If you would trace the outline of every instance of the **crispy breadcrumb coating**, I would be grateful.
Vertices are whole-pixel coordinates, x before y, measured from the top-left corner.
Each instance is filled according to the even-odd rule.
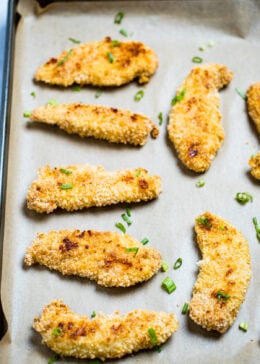
[[[247,103],[248,113],[250,117],[253,121],[256,127],[259,134],[260,134],[260,82],[252,84],[248,89],[247,92]]]
[[[102,166],[74,165],[56,167],[52,169],[47,165],[39,170],[38,179],[31,183],[27,196],[27,207],[40,213],[51,213],[58,207],[69,211],[78,210],[95,206],[103,206],[125,202],[127,203],[145,201],[157,198],[161,191],[161,178],[158,176],[152,176],[144,169],[140,168],[133,170],[126,169],[113,172],[107,171]]]
[[[136,310],[124,315],[120,315],[117,311],[112,315],[106,315],[100,312],[95,318],[90,319],[86,316],[76,314],[70,310],[70,308],[61,301],[53,301],[45,307],[40,318],[35,318],[33,328],[42,335],[42,342],[55,352],[63,356],[70,356],[85,359],[91,359],[98,358],[103,361],[109,359],[119,358],[143,349],[150,349],[165,342],[178,328],[178,323],[174,314],[170,314],[163,312],[156,312],[144,310]],[[148,331],[151,327],[155,331],[157,339],[156,343],[153,343]]]
[[[245,298],[246,293],[252,274],[250,259],[249,245],[242,233],[229,223],[221,218],[206,211],[196,219],[195,230],[197,237],[197,241],[202,254],[202,260],[199,265],[200,269],[198,277],[193,290],[193,295],[189,306],[190,312],[190,316],[195,322],[208,330],[214,330],[223,333],[231,326],[237,315],[241,305]]]
[[[158,58],[154,51],[139,41],[122,41],[115,43],[109,36],[102,40],[84,44],[62,52],[57,58],[52,58],[38,69],[35,75],[35,81],[42,81],[49,84],[67,87],[75,83],[81,85],[110,86],[119,86],[130,82],[136,78],[140,84],[147,83],[155,72],[158,66]]]
[[[221,122],[221,115],[219,109],[219,96],[217,91],[230,83],[232,79],[233,75],[226,67],[218,64],[206,64],[206,65],[194,68],[182,84],[178,90],[177,95],[183,94],[183,98],[175,103],[172,107],[169,116],[168,133],[170,139],[174,145],[180,159],[186,167],[196,172],[204,172],[209,168],[224,139],[224,131]]]
[[[251,172],[252,176],[259,180],[260,180],[260,152],[258,152],[257,155],[251,156],[250,161],[249,159],[249,164],[251,167]]]
[[[74,104],[48,105],[36,109],[31,112],[30,117],[32,121],[42,122],[52,125],[56,125],[70,134],[77,134],[83,137],[93,137],[97,139],[103,139],[114,143],[118,143],[138,145],[144,145],[150,132],[155,139],[159,135],[159,131],[156,125],[146,116],[133,113],[127,110],[122,110],[115,108],[93,105],[86,105],[78,103],[72,103]]]
[[[89,230],[85,231],[73,230],[63,230],[37,234],[37,238],[28,249],[24,260],[25,264],[29,266],[38,263],[60,272],[64,275],[76,275],[94,280],[100,285],[108,287],[128,287],[149,279],[158,271],[161,266],[161,255],[156,249],[146,247],[137,240],[126,234],[123,235],[116,232],[108,232]],[[129,251],[129,248],[137,248],[134,250]]]

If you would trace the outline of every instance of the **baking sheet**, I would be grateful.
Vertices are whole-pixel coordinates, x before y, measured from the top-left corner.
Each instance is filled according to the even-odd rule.
[[[63,299],[75,312],[90,315],[93,310],[111,313],[118,309],[123,313],[139,308],[175,312],[180,323],[180,329],[163,347],[163,352],[146,351],[109,363],[189,363],[259,363],[260,299],[259,295],[260,277],[259,257],[260,245],[256,238],[252,218],[257,215],[260,220],[259,184],[249,176],[248,158],[259,150],[259,139],[246,113],[245,103],[234,90],[238,87],[245,91],[251,83],[259,81],[260,69],[259,54],[260,10],[258,1],[117,1],[56,3],[41,11],[33,0],[21,0],[18,7],[21,17],[16,34],[14,74],[7,186],[1,297],[9,328],[0,345],[0,363],[46,363],[52,355],[51,351],[40,343],[40,336],[32,330],[33,317],[38,317],[44,305],[58,298]],[[144,167],[154,174],[159,174],[163,181],[163,192],[156,201],[131,206],[133,225],[127,229],[128,233],[139,239],[148,236],[151,245],[157,248],[171,265],[180,256],[183,260],[183,266],[177,271],[160,272],[148,282],[130,289],[105,289],[87,280],[66,277],[37,266],[27,269],[23,268],[23,257],[26,249],[38,232],[67,228],[115,230],[115,222],[120,221],[124,206],[97,208],[71,213],[59,211],[49,215],[39,215],[26,209],[25,199],[28,187],[35,178],[38,168],[47,165],[86,164],[103,166],[108,169]],[[223,335],[206,332],[181,313],[182,303],[189,301],[198,270],[197,263],[200,258],[193,231],[195,216],[208,210],[224,218],[240,229],[249,240],[252,259],[253,276],[245,301],[233,326]],[[204,175],[206,186],[197,189],[196,183],[201,176],[183,169],[166,135],[166,119],[175,91],[194,65],[191,61],[193,56],[201,56],[205,62],[223,63],[234,72],[234,78],[229,87],[221,92],[221,108],[226,139],[211,167]],[[147,85],[140,87],[134,82],[118,89],[104,90],[100,98],[95,98],[96,88],[86,87],[77,92],[33,83],[33,74],[39,65],[73,45],[67,38],[72,37],[87,42],[110,36],[114,39],[125,39],[118,33],[121,28],[133,33],[131,39],[142,41],[154,49],[159,56],[160,67]],[[156,121],[160,111],[164,114],[164,120],[158,140],[150,139],[143,148],[113,145],[105,142],[68,135],[58,129],[42,125],[33,125],[23,118],[23,112],[44,104],[51,99],[66,102],[78,101],[128,109],[146,114]],[[233,199],[238,191],[246,191],[254,195],[254,202],[241,206]],[[174,279],[178,289],[170,296],[161,289],[161,282],[168,275]],[[114,24],[113,19],[118,10],[126,13],[121,26]],[[145,90],[144,98],[139,102],[134,102],[134,95],[140,89]],[[250,329],[245,333],[238,330],[240,321],[247,321]],[[216,44],[200,53],[198,47],[213,40]],[[60,359],[60,363],[79,363],[74,359]],[[30,95],[34,90],[36,97]]]

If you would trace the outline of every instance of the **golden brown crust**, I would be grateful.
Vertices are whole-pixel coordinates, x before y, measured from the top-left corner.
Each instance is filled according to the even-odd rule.
[[[217,90],[229,84],[234,74],[224,66],[216,64],[208,64],[203,66],[194,68],[179,88],[177,94],[181,93],[182,90],[186,90],[183,99],[176,103],[171,109],[169,117],[168,131],[169,137],[174,145],[180,159],[186,167],[196,172],[204,172],[209,168],[224,139],[224,131],[221,122],[221,115],[219,111],[219,96]]]
[[[109,141],[108,142],[138,145],[144,145],[150,132],[153,137],[157,137],[159,131],[156,125],[146,116],[133,113],[127,110],[122,110],[109,107],[93,105],[86,105],[78,103],[72,103],[74,104],[48,105],[36,109],[31,112],[30,119],[34,121],[46,123],[52,125],[56,125],[70,134],[77,134],[83,137],[92,137]]]
[[[87,316],[78,315],[71,311],[68,306],[61,301],[53,301],[45,307],[40,318],[34,319],[34,329],[41,334],[43,343],[57,353],[63,356],[72,356],[78,358],[84,358],[91,359],[98,358],[102,360],[117,358],[136,352],[143,349],[149,349],[155,346],[164,343],[178,328],[178,323],[174,314],[169,314],[162,312],[156,312],[144,310],[135,310],[125,315],[120,315],[116,313],[110,316],[100,313],[94,318],[90,320]],[[153,328],[157,337],[157,343],[153,344],[148,333],[148,328]],[[59,331],[60,335],[54,336],[52,330],[60,327]]]
[[[147,280],[151,278],[159,269],[161,265],[161,255],[156,249],[146,247],[132,237],[127,234],[123,235],[116,232],[108,232],[89,230],[85,231],[73,230],[63,230],[37,234],[37,238],[27,250],[24,261],[26,265],[30,266],[33,264],[38,263],[60,272],[64,275],[76,275],[94,280],[99,284],[108,287],[128,287]],[[130,248],[136,248],[139,250],[133,251],[126,250]]]
[[[251,156],[250,161],[249,159],[249,164],[251,167],[251,172],[252,176],[259,180],[260,180],[260,152],[258,152],[257,155]]]
[[[142,43],[137,41],[120,41],[119,45],[114,46],[111,38],[107,37],[103,40],[85,44],[75,47],[70,50],[63,51],[57,58],[52,58],[38,69],[35,75],[35,80],[44,82],[49,84],[67,87],[75,83],[82,85],[109,86],[119,86],[127,83],[136,78],[140,84],[146,83],[155,72],[158,66],[158,60],[157,56],[153,50]],[[111,62],[108,55],[110,52],[113,56],[113,62]]]
[[[195,229],[197,236],[197,241],[202,254],[202,260],[199,265],[200,269],[198,277],[193,290],[193,295],[190,304],[190,316],[195,322],[208,330],[214,330],[223,333],[231,326],[237,315],[241,305],[245,298],[246,293],[252,274],[251,269],[249,245],[243,234],[225,220],[207,211],[196,219]],[[219,292],[230,297],[226,298],[220,295]]]
[[[250,117],[253,121],[256,127],[259,134],[260,134],[260,82],[252,84],[248,89],[247,92],[247,103],[248,113]]]
[[[161,191],[161,178],[158,176],[152,176],[144,169],[140,168],[133,170],[120,170],[113,172],[107,171],[101,166],[77,165],[70,165],[66,167],[62,166],[51,169],[49,165],[40,169],[38,175],[38,179],[31,183],[27,196],[27,207],[40,213],[44,212],[49,213],[53,211],[58,207],[69,211],[78,210],[95,206],[104,206],[124,202],[129,203],[134,202],[147,201],[158,197]],[[64,169],[73,172],[68,174],[62,172]],[[63,189],[67,185],[72,188]]]

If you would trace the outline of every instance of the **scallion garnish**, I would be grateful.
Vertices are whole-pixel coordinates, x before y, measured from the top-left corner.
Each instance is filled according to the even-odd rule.
[[[66,54],[61,60],[57,62],[57,67],[58,67],[64,64],[68,59],[71,55],[73,51],[73,49],[70,49]]]
[[[196,56],[192,58],[192,62],[195,63],[202,63],[203,61],[203,59],[201,57],[197,56]]]
[[[34,91],[29,94],[34,98],[36,97],[36,93]]]
[[[199,179],[196,183],[196,186],[199,187],[203,187],[205,184],[206,183],[204,178]]]
[[[120,46],[120,41],[116,40],[112,40],[111,43],[112,46],[115,47]]]
[[[177,95],[172,99],[171,104],[173,106],[178,102],[182,101],[185,95],[187,90],[184,88],[185,89],[181,89],[183,90],[177,94],[179,95]]]
[[[121,11],[117,13],[114,19],[114,23],[117,24],[121,24],[122,20],[123,19],[125,14],[123,14],[125,13]]]
[[[58,337],[56,336],[61,336],[62,335],[62,331],[61,327],[57,326],[59,327],[56,327],[53,329],[51,334],[53,335],[51,336]]]
[[[80,44],[81,42],[81,41],[71,37],[70,37],[67,39],[76,44]]]
[[[239,325],[239,329],[245,332],[248,330],[248,323],[246,322],[241,322]]]
[[[176,270],[180,268],[182,265],[182,258],[178,258],[174,264],[173,268]]]
[[[145,237],[145,238],[142,239],[141,242],[142,245],[146,245],[149,241],[149,239]]]
[[[59,103],[56,99],[51,99],[47,102],[47,105],[55,106],[60,104]]]
[[[212,226],[211,222],[210,224],[210,219],[207,217],[199,217],[196,221],[207,228],[211,228]]]
[[[31,115],[31,111],[25,111],[23,114],[24,117],[29,118]]]
[[[60,168],[59,170],[60,172],[68,175],[74,173],[70,170],[64,169],[65,168]]]
[[[217,294],[217,298],[219,302],[222,298],[223,299],[225,303],[231,296],[230,295],[225,293],[221,291],[218,291]]]
[[[189,304],[188,303],[184,303],[184,305],[183,305],[181,313],[185,315],[188,311],[189,309]]]
[[[54,354],[50,359],[49,357],[48,364],[53,364],[60,359],[60,356],[58,354]]]
[[[126,248],[126,252],[134,252],[135,253],[134,256],[136,256],[138,252],[139,248],[137,247],[129,247],[131,248]]]
[[[203,45],[199,47],[200,52],[201,51],[205,51],[207,47],[205,46],[207,45]]]
[[[162,271],[165,272],[169,269],[169,265],[166,261],[162,261],[161,268]]]
[[[255,227],[256,235],[258,239],[259,241],[260,239],[260,227],[259,225],[256,217],[253,217],[253,222]]]
[[[95,98],[99,98],[101,95],[103,91],[101,90],[97,90],[95,94]]]
[[[207,46],[211,48],[212,47],[215,45],[215,42],[212,40],[208,42]]]
[[[129,227],[132,223],[132,222],[127,215],[128,214],[123,213],[121,216],[122,218],[127,224]]]
[[[247,95],[239,88],[237,88],[235,89],[237,93],[242,99],[246,100],[247,99]]]
[[[163,350],[162,347],[162,345],[157,345],[154,347],[154,351],[155,350],[159,353]]]
[[[162,283],[162,287],[167,291],[167,293],[171,294],[172,292],[176,290],[176,286],[174,282],[170,277],[166,277],[163,281]]]
[[[134,99],[137,103],[138,102],[144,97],[144,91],[142,90],[140,90],[135,94]]]
[[[124,29],[120,29],[119,33],[124,36],[127,37],[128,37],[128,32]]]
[[[81,90],[81,89],[80,85],[74,85],[72,88],[72,90],[76,92],[80,92]]]
[[[147,331],[150,337],[151,342],[153,345],[157,344],[158,341],[156,333],[154,329],[153,328],[149,328]]]
[[[113,63],[114,61],[114,57],[112,53],[110,52],[108,52],[107,55],[108,58],[110,63]]]
[[[126,233],[126,229],[124,225],[122,223],[118,222],[115,224],[116,227],[124,233]]]
[[[92,318],[96,317],[97,313],[96,315],[96,311],[93,311],[91,315],[91,319]]]
[[[246,192],[238,192],[236,195],[235,199],[239,202],[239,203],[244,204],[250,201],[251,203],[253,200],[253,196]]]
[[[141,170],[138,170],[136,173],[136,177],[139,177],[141,173]]]
[[[71,184],[63,184],[59,187],[63,190],[66,190],[74,188],[73,187],[73,185]]]
[[[159,123],[160,127],[162,125],[163,121],[163,115],[161,111],[158,115]]]
[[[129,207],[126,207],[126,212],[128,217],[131,217],[131,211]]]

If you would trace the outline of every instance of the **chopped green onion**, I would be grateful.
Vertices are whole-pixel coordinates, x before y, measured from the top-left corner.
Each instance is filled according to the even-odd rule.
[[[125,14],[123,14],[125,13],[121,11],[117,13],[114,19],[114,23],[117,24],[121,24],[122,20],[123,19]]]
[[[171,104],[173,106],[178,102],[182,101],[185,95],[187,90],[184,88],[185,89],[181,89],[183,90],[177,94],[179,95],[177,95],[172,99]]]
[[[178,258],[174,264],[173,268],[176,270],[180,268],[182,265],[182,258]]]
[[[120,41],[116,40],[112,40],[111,43],[112,46],[115,47],[120,46]]]
[[[131,217],[131,211],[129,207],[126,207],[126,212],[128,217]]]
[[[205,184],[206,183],[204,178],[202,178],[198,180],[196,184],[197,187],[203,187]]]
[[[207,46],[209,47],[213,47],[215,44],[216,43],[212,40],[208,42]]]
[[[170,294],[174,291],[176,290],[176,286],[174,282],[170,277],[166,277],[163,281],[162,283],[162,287]]]
[[[212,226],[211,222],[210,224],[210,219],[208,217],[204,217],[203,219],[203,217],[199,217],[196,221],[207,228],[211,228]]]
[[[127,37],[128,37],[128,32],[124,29],[120,29],[119,33],[124,36]]]
[[[162,271],[165,272],[169,269],[169,265],[166,261],[162,261],[161,268]]]
[[[153,345],[157,344],[158,341],[156,333],[154,329],[153,328],[149,328],[147,331],[150,337],[151,342]]]
[[[138,252],[139,248],[137,247],[129,247],[131,248],[126,248],[126,252],[134,252],[135,253],[134,256],[136,256]]]
[[[136,173],[136,177],[139,177],[141,173],[141,170],[138,170]]]
[[[145,237],[145,238],[142,239],[141,242],[142,245],[146,245],[149,241],[149,239]]]
[[[55,327],[52,331],[52,336],[56,337],[57,336],[61,336],[62,335],[62,331],[61,327]]]
[[[29,94],[34,98],[36,97],[36,93],[34,91]]]
[[[248,330],[248,323],[246,322],[241,322],[239,325],[239,329],[245,332]]]
[[[99,359],[95,359],[91,361],[91,364],[101,364],[101,361]]]
[[[73,185],[71,184],[63,184],[59,187],[63,190],[72,189],[73,187]]]
[[[114,225],[124,233],[126,233],[126,229],[124,225],[121,223],[119,222]]]
[[[200,52],[201,51],[205,51],[207,47],[205,46],[207,45],[203,45],[199,47]]]
[[[239,88],[237,88],[235,89],[237,93],[242,99],[246,100],[247,99],[247,95]]]
[[[61,60],[57,62],[57,67],[61,66],[62,65],[66,62],[72,53],[73,51],[73,49],[70,49],[66,54]]]
[[[188,311],[189,309],[189,304],[188,303],[184,303],[184,305],[183,305],[181,313],[185,315]]]
[[[59,103],[56,99],[51,99],[47,102],[47,105],[55,106],[60,104]]]
[[[122,218],[127,224],[129,227],[132,223],[132,221],[128,218],[127,214],[123,213],[121,216]]]
[[[202,63],[203,61],[203,59],[201,57],[197,56],[196,56],[192,58],[192,62],[195,63]]]
[[[225,226],[221,225],[220,227],[219,225],[219,229],[223,231],[225,230]]]
[[[81,89],[80,85],[74,85],[72,88],[72,90],[76,92],[80,92],[81,90]]]
[[[163,115],[161,111],[158,115],[159,123],[160,127],[162,125],[163,121]]]
[[[81,42],[81,41],[71,37],[70,37],[67,39],[76,44],[80,44]]]
[[[49,357],[48,364],[53,364],[60,359],[60,356],[58,354],[54,354],[50,359]]]
[[[60,172],[68,175],[74,173],[70,170],[64,169],[65,168],[60,168],[59,170]]]
[[[239,202],[239,203],[244,204],[250,201],[251,203],[253,200],[253,196],[246,192],[238,192],[236,195],[235,199]]]
[[[93,311],[91,315],[91,319],[92,318],[96,317],[97,313],[96,315],[96,311]]]
[[[163,350],[162,347],[162,345],[157,345],[154,347],[154,351],[155,350],[159,353]]]
[[[259,241],[260,239],[260,227],[259,225],[256,217],[253,217],[253,222],[255,227],[256,235],[258,239]]]
[[[101,95],[103,91],[101,90],[97,90],[95,94],[95,98],[99,98]]]
[[[144,97],[144,91],[142,90],[140,90],[135,94],[134,99],[137,103],[138,102]]]
[[[31,116],[31,111],[25,111],[23,114],[23,116],[27,118]]]
[[[225,302],[231,297],[229,294],[227,294],[223,293],[225,292],[218,291],[217,294],[217,298],[219,302],[222,298]]]
[[[108,52],[107,55],[108,58],[111,64],[112,63],[114,62],[114,57],[112,53],[110,52]]]

